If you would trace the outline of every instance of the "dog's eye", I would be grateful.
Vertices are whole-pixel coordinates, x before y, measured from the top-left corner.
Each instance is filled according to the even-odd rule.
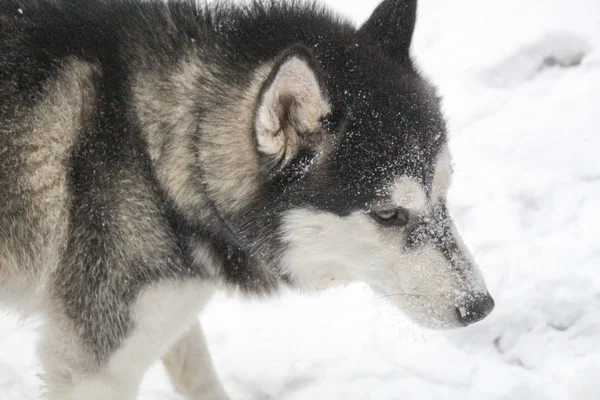
[[[377,222],[382,225],[389,226],[397,226],[401,227],[406,225],[409,221],[409,214],[407,210],[400,208],[399,209],[379,210],[370,212],[371,217]]]

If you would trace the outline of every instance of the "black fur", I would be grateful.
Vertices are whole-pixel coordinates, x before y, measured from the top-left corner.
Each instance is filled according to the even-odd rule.
[[[358,210],[368,210],[381,194],[375,190],[404,172],[427,185],[431,185],[433,159],[445,141],[444,123],[433,88],[418,75],[408,55],[415,20],[416,2],[387,0],[361,31],[317,5],[294,2],[256,2],[246,6],[200,6],[191,1],[83,0],[3,0],[0,6],[0,149],[11,146],[11,130],[1,121],[17,121],[39,98],[45,84],[69,58],[84,60],[98,68],[93,81],[98,94],[91,117],[86,121],[69,161],[70,210],[69,215],[69,238],[55,285],[64,302],[68,314],[99,362],[104,361],[132,329],[128,306],[144,286],[161,279],[208,278],[207,266],[197,265],[189,254],[199,242],[210,247],[223,267],[223,280],[254,294],[273,290],[280,281],[290,282],[277,268],[279,253],[279,212],[294,207],[310,207],[345,215]],[[158,184],[139,124],[130,108],[132,72],[150,66],[158,70],[172,68],[192,45],[204,61],[218,67],[221,80],[231,85],[247,86],[255,69],[293,49],[314,64],[334,110],[324,119],[322,137],[331,143],[326,163],[308,167],[317,154],[309,142],[282,171],[274,171],[271,165],[263,163],[260,193],[244,211],[231,218],[214,204],[191,220]],[[165,240],[150,254],[137,254],[114,230],[123,218],[152,219],[150,224],[131,225],[130,236],[158,235]],[[0,169],[18,169],[20,164],[9,155],[1,155]],[[7,202],[1,188],[16,184],[8,174],[0,174],[0,201]],[[124,212],[124,199],[141,199],[146,206],[140,208],[133,201]],[[97,324],[116,326],[120,329],[107,335]],[[9,211],[0,211],[0,224],[8,224]],[[111,293],[111,298],[98,298],[98,293]],[[198,110],[199,126],[206,110]]]
[[[376,9],[371,17],[361,29],[359,33],[365,40],[391,58],[399,62],[405,62],[405,66],[410,68],[409,51],[416,22],[417,2],[410,0],[404,0],[402,1],[392,1],[384,2]]]

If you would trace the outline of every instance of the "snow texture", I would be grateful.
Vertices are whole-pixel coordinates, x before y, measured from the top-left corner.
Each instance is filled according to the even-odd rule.
[[[599,0],[421,0],[413,54],[426,75],[439,86],[449,124],[456,173],[450,196],[450,208],[468,245],[475,253],[497,303],[491,317],[471,327],[454,331],[426,331],[416,327],[361,284],[312,297],[289,294],[258,303],[219,294],[202,315],[216,366],[234,400],[376,399],[595,400],[600,398],[600,158],[600,20]],[[0,400],[36,399],[39,369],[34,355],[35,321],[19,322],[14,316],[0,315]],[[140,399],[177,399],[158,364],[147,375],[141,388]],[[329,4],[359,23],[366,19],[378,1],[329,0]]]

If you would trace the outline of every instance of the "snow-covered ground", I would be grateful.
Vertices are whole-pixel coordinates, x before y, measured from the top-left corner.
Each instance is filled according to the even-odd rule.
[[[457,331],[425,331],[418,328],[363,286],[357,285],[309,298],[288,294],[261,304],[218,295],[202,316],[218,370],[234,400],[396,400],[430,399],[491,400],[600,400],[600,120],[600,0],[421,0],[413,53],[423,70],[440,88],[449,122],[456,171],[450,206],[466,240],[475,253],[498,305],[490,317],[477,325]],[[14,317],[0,315],[0,400],[36,399],[38,370],[33,349],[35,335],[34,322],[18,323]],[[159,365],[150,371],[141,388],[141,399],[176,399]],[[331,5],[358,22],[366,20],[378,0],[329,0]]]

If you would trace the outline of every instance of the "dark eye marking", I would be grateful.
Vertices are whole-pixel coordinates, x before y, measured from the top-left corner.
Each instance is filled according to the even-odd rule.
[[[386,226],[392,226],[401,227],[405,226],[409,223],[410,217],[409,213],[406,209],[400,208],[395,209],[379,210],[369,212],[369,214],[375,221],[381,225]]]

